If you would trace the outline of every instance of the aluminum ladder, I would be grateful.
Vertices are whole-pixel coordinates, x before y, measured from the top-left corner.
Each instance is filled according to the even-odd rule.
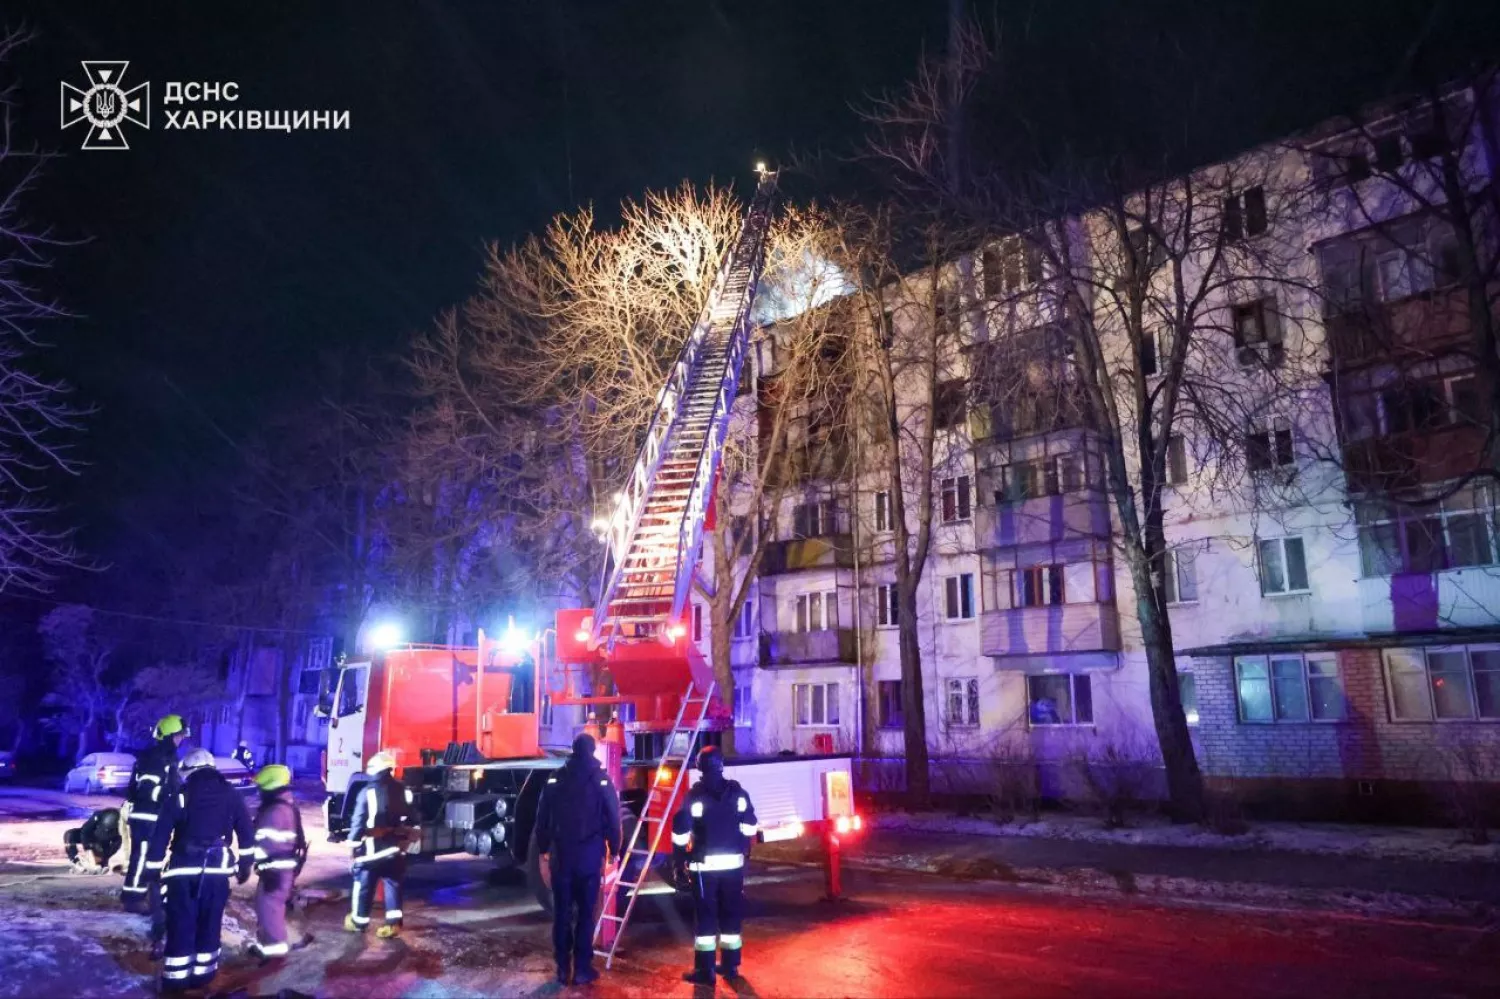
[[[656,639],[671,643],[671,625],[681,619],[702,546],[703,524],[716,476],[750,334],[751,312],[764,259],[776,179],[775,171],[763,171],[733,249],[726,255],[702,312],[658,396],[655,411],[633,470],[618,498],[606,532],[611,557],[592,618],[591,643],[611,647],[617,640]]]
[[[594,954],[604,958],[606,970],[610,969],[639,896],[637,891],[651,873],[651,862],[673,818],[674,808],[687,781],[688,767],[695,745],[705,726],[709,704],[716,686],[711,681],[701,697],[695,696],[695,686],[690,683],[683,696],[677,717],[652,776],[651,787],[640,817],[619,859],[616,877],[604,893],[604,904],[593,934]],[[661,768],[675,766],[675,774],[668,790],[656,778]],[[618,896],[623,888],[630,892],[623,913],[616,914]],[[614,936],[607,948],[600,945],[607,924],[614,924]],[[643,830],[653,824],[656,830],[647,833],[648,847],[640,845]],[[632,875],[632,861],[640,862],[634,880],[626,880]]]

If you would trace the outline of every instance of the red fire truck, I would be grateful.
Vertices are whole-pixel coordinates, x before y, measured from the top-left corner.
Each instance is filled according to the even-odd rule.
[[[700,555],[728,421],[749,336],[750,312],[763,258],[776,175],[761,168],[760,182],[736,243],[727,256],[701,315],[662,389],[636,464],[600,530],[607,536],[610,557],[595,607],[559,611],[555,628],[535,637],[510,632],[470,648],[403,646],[343,666],[332,697],[325,779],[328,828],[336,837],[346,830],[365,760],[379,750],[396,753],[398,777],[414,791],[422,819],[417,857],[464,851],[525,869],[541,904],[551,905],[544,871],[533,845],[533,824],[541,788],[564,759],[539,748],[537,702],[544,690],[554,706],[632,705],[629,725],[612,724],[601,731],[601,754],[628,810],[626,858],[607,898],[600,937],[612,941],[611,919],[622,929],[631,907],[614,901],[631,897],[664,846],[670,815],[690,782],[692,754],[704,742],[715,742],[731,719],[709,665],[685,637],[684,611]],[[824,799],[841,801],[840,828],[850,829],[847,755],[729,759],[729,771],[755,799],[764,841],[821,833],[829,814]]]

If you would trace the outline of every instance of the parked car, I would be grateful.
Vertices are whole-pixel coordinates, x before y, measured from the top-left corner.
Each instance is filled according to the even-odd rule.
[[[76,767],[69,771],[65,779],[63,789],[66,793],[98,794],[107,791],[119,791],[128,787],[135,762],[135,755],[126,753],[102,752],[87,755]]]
[[[215,756],[215,766],[221,775],[226,778],[235,789],[241,791],[252,790],[256,788],[251,771],[238,761],[230,757]]]
[[[0,781],[9,781],[14,779],[16,775],[16,769],[14,755],[11,751],[0,751]]]

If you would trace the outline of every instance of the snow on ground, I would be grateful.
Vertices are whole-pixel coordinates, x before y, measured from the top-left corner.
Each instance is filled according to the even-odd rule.
[[[1416,859],[1434,861],[1500,861],[1500,842],[1481,846],[1463,842],[1453,829],[1280,822],[1256,823],[1244,834],[1223,835],[1195,825],[1177,825],[1157,816],[1135,816],[1126,828],[1106,829],[1098,818],[1078,815],[1048,815],[1036,820],[1023,819],[1006,823],[979,817],[961,817],[938,813],[889,813],[877,817],[882,829],[1003,837],[1036,837],[1124,845],[1247,850],[1272,850],[1381,859]]]

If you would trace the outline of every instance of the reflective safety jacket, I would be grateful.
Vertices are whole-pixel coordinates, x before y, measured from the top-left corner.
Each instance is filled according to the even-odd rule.
[[[159,818],[154,827],[147,852],[147,867],[159,867],[165,862],[162,879],[202,875],[225,876],[235,873],[237,863],[232,840],[237,840],[239,849],[248,855],[254,845],[254,827],[243,798],[216,769],[204,768],[191,772],[182,783],[181,790],[164,799]]]
[[[617,857],[621,849],[621,828],[619,799],[613,784],[594,758],[575,754],[544,784],[535,827],[537,847],[540,853],[550,855],[552,863],[568,867],[595,868],[603,861],[605,845]]]
[[[674,848],[687,851],[690,871],[715,871],[736,870],[743,867],[751,843],[758,832],[756,814],[748,795],[737,782],[720,778],[714,780],[705,777],[692,787],[673,820],[672,837]]]
[[[178,769],[177,748],[170,737],[157,741],[137,757],[125,796],[131,807],[130,819],[154,821],[160,813],[163,802],[177,793],[180,787],[180,773]]]
[[[412,791],[396,780],[391,771],[385,771],[360,783],[352,793],[357,796],[348,836],[353,845],[353,861],[355,866],[381,861],[403,853],[408,842],[405,829],[417,825],[418,820]]]
[[[255,819],[254,869],[262,873],[273,871],[299,871],[305,861],[307,853],[307,844],[299,812],[290,787],[262,794],[262,802]]]

